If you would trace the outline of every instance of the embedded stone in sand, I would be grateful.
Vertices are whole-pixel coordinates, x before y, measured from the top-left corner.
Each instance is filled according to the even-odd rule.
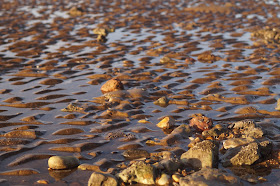
[[[113,78],[113,79],[107,81],[101,88],[102,93],[105,93],[119,90],[123,90],[124,88],[122,82],[118,79],[117,78]]]
[[[48,163],[49,168],[54,169],[69,169],[73,168],[78,167],[79,163],[80,164],[79,160],[75,157],[71,156],[51,156],[53,157],[49,158]]]

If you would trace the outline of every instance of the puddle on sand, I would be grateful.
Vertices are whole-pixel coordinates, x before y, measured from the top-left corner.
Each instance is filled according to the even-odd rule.
[[[221,1],[214,5],[207,1],[154,1],[77,1],[73,2],[41,1],[7,1],[0,5],[0,65],[1,73],[0,82],[1,86],[0,107],[0,172],[18,169],[31,168],[39,171],[39,174],[24,176],[0,176],[12,185],[29,185],[41,179],[47,180],[50,185],[60,184],[65,185],[75,184],[86,185],[92,171],[78,171],[55,176],[47,171],[47,158],[52,155],[73,155],[79,157],[82,163],[95,164],[106,158],[112,168],[119,163],[126,161],[121,154],[126,148],[141,148],[151,152],[178,147],[187,150],[188,140],[168,147],[154,146],[146,146],[147,139],[162,138],[167,135],[156,126],[160,118],[167,116],[173,116],[178,124],[187,123],[193,113],[202,113],[213,119],[215,123],[229,123],[237,120],[246,119],[249,115],[257,121],[268,120],[275,125],[280,126],[278,120],[280,114],[274,110],[279,94],[279,45],[250,39],[250,32],[268,26],[278,28],[280,23],[278,13],[279,1],[260,2],[252,0],[228,3]],[[117,106],[107,101],[104,105],[96,103],[101,95],[100,86],[113,77],[118,77],[123,83],[127,91],[135,88],[144,90],[149,93],[144,97],[122,97],[124,104]],[[92,32],[95,27],[115,28],[115,32],[109,33],[106,42],[97,42],[97,36]],[[279,183],[278,168],[262,176],[268,180],[258,185]],[[162,95],[178,102],[162,108],[152,103]],[[107,140],[108,133],[121,131],[135,138]],[[68,113],[61,111],[71,103],[81,105],[85,108]],[[109,109],[118,109],[124,117],[114,118],[107,117],[105,112]],[[78,6],[83,10],[81,14],[73,16],[68,14],[73,6]],[[31,154],[38,154],[32,161],[18,161]],[[63,128],[73,132],[66,135],[54,135]],[[161,63],[160,59],[165,56],[171,57],[173,63]],[[139,119],[148,119],[147,124],[139,123]],[[205,55],[213,54],[211,59],[205,59]],[[104,172],[110,167],[100,166]],[[98,151],[98,157],[91,156]]]

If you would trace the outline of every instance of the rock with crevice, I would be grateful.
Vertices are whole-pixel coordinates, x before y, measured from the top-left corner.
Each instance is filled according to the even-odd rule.
[[[242,136],[242,138],[249,138],[247,137],[256,138],[262,138],[264,136],[265,132],[262,128],[257,125],[253,120],[251,120],[245,119],[247,120],[243,120],[236,122],[229,126],[229,129],[238,130],[239,132]]]
[[[225,166],[234,166],[251,165],[255,163],[260,161],[265,158],[271,153],[272,147],[272,143],[269,141],[264,141],[259,143],[257,142],[253,142],[239,147],[228,149],[226,153],[221,157],[221,161],[224,167]]]

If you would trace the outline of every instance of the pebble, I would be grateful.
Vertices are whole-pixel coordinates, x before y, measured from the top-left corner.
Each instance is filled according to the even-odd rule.
[[[119,79],[115,78],[112,79],[107,81],[101,88],[102,93],[106,93],[115,91],[119,90],[123,90],[124,88],[123,84],[122,83]]]
[[[190,126],[195,128],[196,130],[200,131],[209,130],[212,126],[213,124],[212,119],[209,118],[201,114],[195,114],[193,118],[192,118],[190,122]]]
[[[173,174],[172,177],[173,180],[178,183],[180,178],[181,177],[177,174]]]
[[[158,179],[156,183],[159,185],[168,185],[170,183],[171,177],[167,174],[163,173],[159,179]]]
[[[48,163],[49,168],[54,169],[69,169],[73,168],[78,167],[80,163],[78,159],[76,157],[72,156],[51,156],[53,157],[49,158]]]
[[[164,129],[169,129],[175,126],[176,121],[171,117],[166,117],[160,121],[157,125],[159,128]]]

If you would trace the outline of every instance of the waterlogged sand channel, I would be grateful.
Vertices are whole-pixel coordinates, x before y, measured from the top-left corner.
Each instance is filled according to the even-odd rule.
[[[148,145],[147,140],[159,141],[172,131],[162,131],[156,124],[166,116],[173,116],[177,125],[188,124],[193,114],[201,113],[212,119],[214,124],[227,125],[243,119],[252,119],[257,122],[267,123],[279,131],[279,123],[280,111],[275,109],[279,97],[280,69],[280,26],[279,1],[214,1],[181,1],[177,0],[147,1],[50,1],[3,1],[0,5],[0,143],[0,182],[12,185],[29,185],[43,183],[51,185],[86,185],[92,172],[74,169],[62,172],[48,171],[47,160],[53,155],[75,156],[83,163],[96,165],[96,171],[109,173],[117,171],[121,164],[130,162],[121,154],[128,149],[143,149],[151,153],[166,150],[181,152],[188,150],[189,139],[180,140],[174,144]],[[279,184],[278,158],[274,163],[261,170],[247,169],[249,173],[264,178],[256,184]],[[116,77],[124,84],[124,91],[106,94],[102,94],[100,88],[106,81]],[[170,101],[165,105],[158,105],[153,102],[164,96]],[[274,139],[274,153],[279,151],[279,137],[276,133]],[[106,30],[105,34],[98,33],[95,28],[101,28]],[[243,182],[250,186],[249,180]]]

